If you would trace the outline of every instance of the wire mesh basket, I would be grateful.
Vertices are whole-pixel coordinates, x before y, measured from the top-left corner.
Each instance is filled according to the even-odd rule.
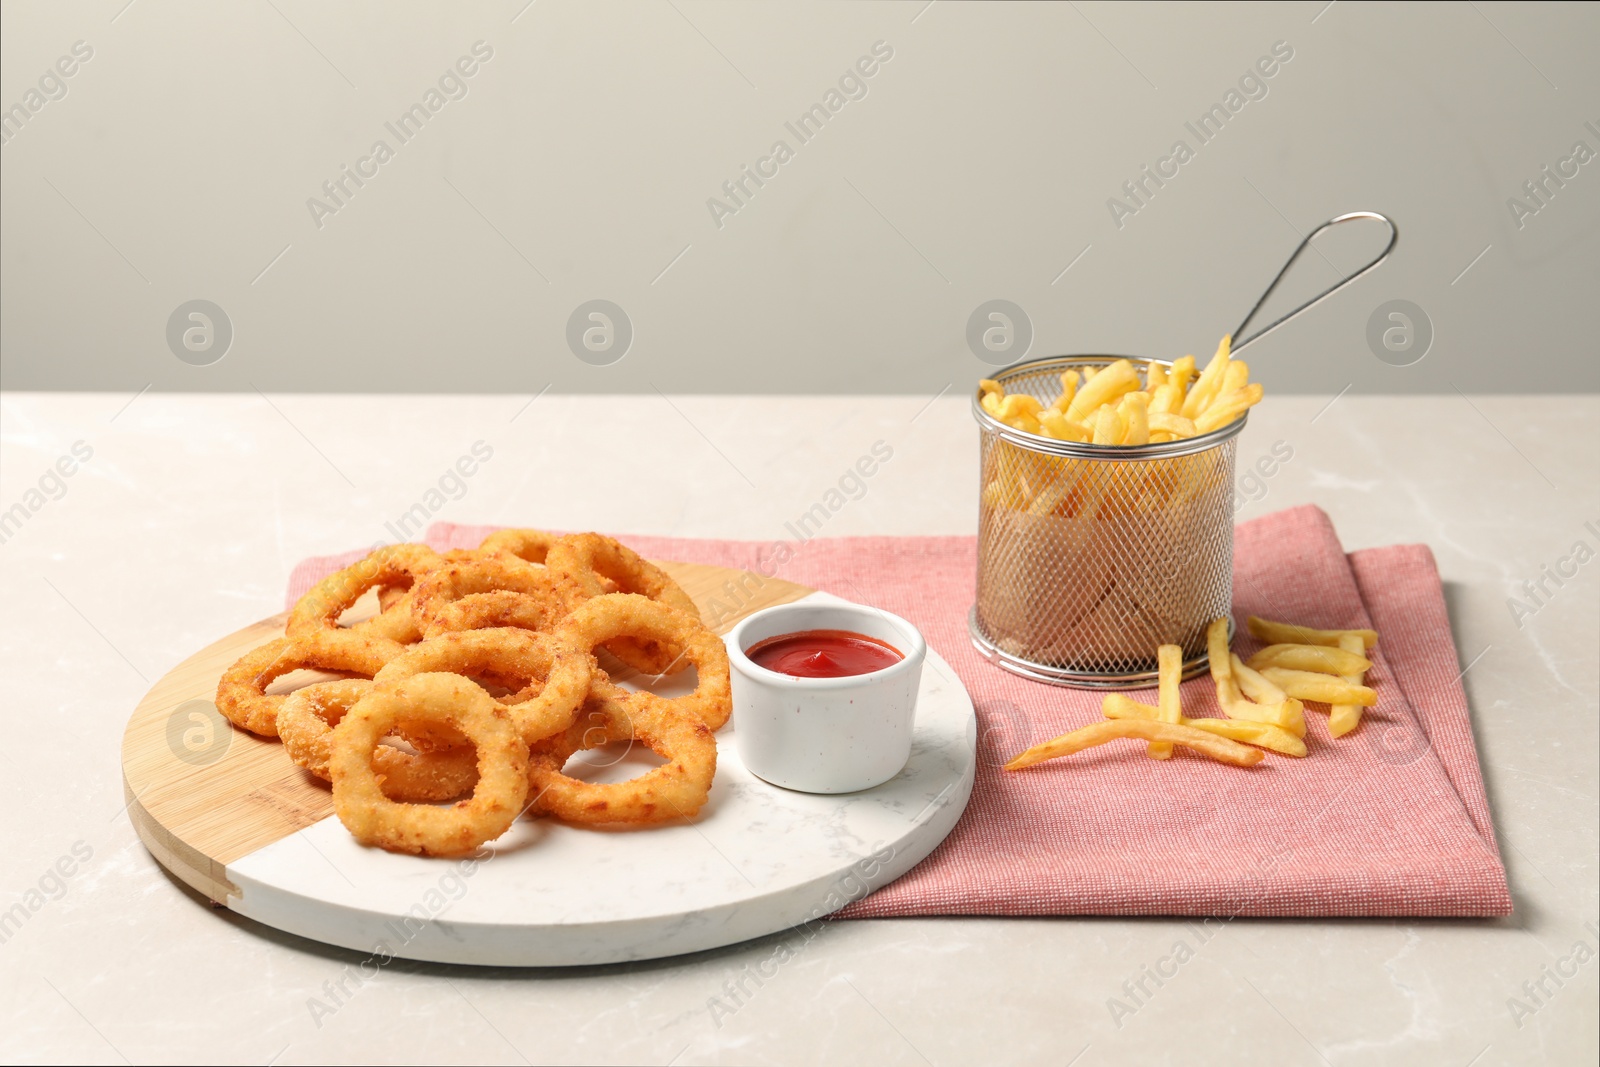
[[[1176,643],[1185,651],[1185,678],[1207,669],[1205,629],[1214,618],[1231,615],[1233,530],[1232,501],[1236,445],[1245,417],[1206,435],[1140,446],[1110,446],[1063,441],[1019,431],[990,416],[975,393],[972,406],[982,434],[977,589],[969,626],[974,645],[998,666],[1034,680],[1085,688],[1129,688],[1155,684],[1157,646]],[[1030,394],[1048,406],[1060,391],[1060,374],[1128,359],[1144,379],[1152,365],[1171,366],[1167,361],[1103,355],[1049,357],[1018,364],[994,376],[1008,394]]]

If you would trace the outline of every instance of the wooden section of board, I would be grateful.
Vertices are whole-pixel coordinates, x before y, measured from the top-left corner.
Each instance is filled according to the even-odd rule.
[[[279,743],[232,727],[218,714],[213,703],[218,682],[225,670],[247,651],[282,635],[286,615],[278,615],[242,629],[204,648],[169,671],[145,695],[130,718],[123,741],[123,774],[129,815],[149,851],[176,876],[214,901],[225,903],[237,891],[226,879],[227,864],[323,819],[332,812],[330,789],[291,763]],[[803,598],[813,590],[793,583],[729,569],[698,564],[659,563],[694,600],[712,629],[723,634],[754,611]]]

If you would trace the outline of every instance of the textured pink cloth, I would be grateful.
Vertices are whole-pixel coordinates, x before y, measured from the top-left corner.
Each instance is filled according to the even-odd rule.
[[[1098,695],[1028,682],[989,665],[970,645],[966,625],[975,572],[975,541],[972,537],[823,538],[796,546],[779,577],[892,611],[912,620],[965,683],[979,716],[979,767],[969,806],[948,839],[906,876],[838,913],[842,917],[954,914],[1011,915],[1116,914],[1302,916],[1496,916],[1510,913],[1511,900],[1496,846],[1439,576],[1426,546],[1399,546],[1345,554],[1326,515],[1312,506],[1265,516],[1237,528],[1235,557],[1236,651],[1246,657],[1257,648],[1241,624],[1248,613],[1322,628],[1373,627],[1382,635],[1368,676],[1381,698],[1356,732],[1335,743],[1327,737],[1325,713],[1307,708],[1309,757],[1299,760],[1273,756],[1249,771],[1222,766],[1180,749],[1169,762],[1150,761],[1139,744],[1114,744],[1010,774],[1000,764],[1025,747],[1100,719]],[[753,569],[773,555],[769,544],[625,536],[623,540],[646,557]],[[475,546],[490,528],[437,524],[427,541],[439,549]],[[1184,713],[1194,717],[1218,714],[1212,682],[1202,677],[1183,686]],[[302,562],[290,580],[290,602],[320,577],[360,554]],[[1155,704],[1153,689],[1134,697]]]

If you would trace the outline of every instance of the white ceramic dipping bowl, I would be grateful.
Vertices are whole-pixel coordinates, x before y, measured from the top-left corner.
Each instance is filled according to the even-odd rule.
[[[736,626],[728,639],[736,742],[745,767],[758,777],[777,786],[810,793],[847,793],[878,786],[898,775],[910,757],[920,676],[928,646],[912,624],[887,612],[843,602],[804,602],[777,606],[754,613]],[[869,674],[836,678],[799,678],[757,666],[744,651],[771,637],[808,630],[838,630],[855,632],[890,644],[905,656],[899,662]]]

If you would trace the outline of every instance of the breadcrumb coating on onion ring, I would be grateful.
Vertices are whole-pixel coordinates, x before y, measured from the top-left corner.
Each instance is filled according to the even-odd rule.
[[[487,536],[479,545],[480,550],[508,552],[517,557],[532,564],[545,564],[549,549],[558,539],[557,535],[540,530],[528,528],[509,528],[497,531]]]
[[[697,670],[697,686],[692,694],[664,701],[672,710],[699,721],[715,732],[728,722],[732,710],[730,668],[725,643],[695,618],[684,614],[667,605],[636,594],[617,593],[586,600],[557,626],[554,636],[567,645],[584,651],[607,646],[620,637],[643,639],[675,650],[678,670],[691,663]],[[595,687],[614,699],[627,699],[630,695],[607,680],[597,681]]]
[[[291,760],[322,781],[331,781],[329,766],[334,728],[374,683],[363,679],[345,679],[309,685],[286,695],[277,715],[278,736]],[[380,745],[373,751],[372,762],[387,798],[414,803],[432,803],[453,800],[472,790],[478,778],[475,752],[463,737],[459,746],[413,754],[389,745]],[[395,734],[406,740],[407,723],[397,724]]]
[[[704,625],[695,604],[668,574],[613,539],[597,534],[556,535],[534,529],[509,529],[487,536],[477,548],[437,552],[422,544],[387,545],[314,585],[291,609],[285,636],[243,655],[219,680],[216,707],[238,727],[281,740],[291,761],[333,784],[336,812],[358,841],[394,850],[433,855],[459,854],[502,834],[519,811],[531,808],[576,824],[646,825],[695,816],[708,800],[717,759],[716,731],[731,715],[730,673],[725,644]],[[667,762],[626,783],[586,783],[563,772],[574,753],[610,742],[645,744]],[[601,647],[635,670],[658,676],[696,668],[694,692],[671,699],[613,683],[594,658]],[[339,672],[342,680],[315,683],[284,695],[266,693],[275,680],[301,668]],[[362,597],[376,594],[379,614],[346,627],[340,621]],[[451,807],[430,806],[465,797]]]
[[[509,628],[448,633],[423,641],[390,661],[374,679],[383,683],[427,672],[446,671],[471,677],[486,677],[519,691],[499,703],[508,707],[526,742],[530,744],[556,734],[571,725],[590,688],[596,670],[592,656],[550,635]]]
[[[378,587],[377,593],[380,611],[377,615],[353,624],[352,630],[375,633],[403,644],[411,644],[424,638],[424,622],[415,609],[417,586],[423,576],[445,566],[470,562],[483,559],[505,557],[505,553],[484,551],[480,549],[456,549],[437,554],[437,558],[418,576],[402,585]]]
[[[508,554],[442,565],[417,583],[413,590],[413,614],[419,619],[426,637],[434,637],[441,633],[500,626],[512,626],[532,630],[544,630],[561,617],[578,598],[576,585],[541,566],[534,566]]]
[[[669,606],[700,622],[699,610],[692,600],[670,576],[614,539],[595,533],[584,533],[563,537],[550,547],[546,562],[551,570],[575,583],[581,598],[591,598],[617,592],[640,595]],[[627,665],[646,674],[657,675],[674,673],[686,666],[678,655],[678,649],[647,638],[623,637],[605,643],[607,650]]]
[[[420,638],[420,630],[404,609],[405,597],[389,610],[355,627],[340,628],[339,619],[370,589],[395,586],[408,587],[439,564],[441,558],[432,549],[420,544],[399,544],[380,547],[361,560],[321,580],[302,596],[291,611],[286,627],[287,636],[297,638],[316,633],[336,634],[335,640],[347,644],[388,642],[391,646]]]
[[[362,843],[397,851],[431,855],[460,855],[502,835],[524,808],[528,786],[527,770],[528,748],[506,708],[471,681],[455,674],[427,673],[375,685],[349,711],[334,730],[330,768],[335,812],[349,831]],[[475,747],[478,779],[471,797],[448,807],[400,802],[387,798],[372,759],[381,741],[404,722],[430,722],[461,732]]]
[[[589,702],[579,720],[561,735],[533,747],[529,762],[530,809],[568,822],[590,824],[650,824],[695,816],[707,801],[716,770],[717,746],[711,732],[701,721],[675,713],[666,702],[647,693],[635,693],[624,707],[603,699]],[[616,739],[642,743],[668,762],[633,779],[618,783],[588,783],[564,774],[563,768],[573,754]]]
[[[319,632],[300,639],[280,638],[252,650],[230,666],[219,681],[215,706],[236,726],[265,737],[277,737],[276,715],[285,698],[283,694],[268,694],[264,691],[279,677],[303,669],[347,672],[371,678],[392,658],[384,646],[344,642],[329,634]]]
[[[468,594],[443,606],[424,627],[424,636],[430,638],[446,633],[478,629],[507,627],[540,632],[548,631],[566,612],[565,602],[556,598],[506,590],[495,590],[481,593]]]

